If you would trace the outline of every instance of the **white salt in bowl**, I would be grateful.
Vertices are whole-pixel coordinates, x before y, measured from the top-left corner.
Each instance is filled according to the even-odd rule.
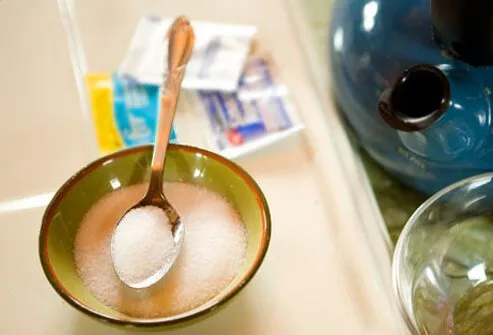
[[[141,146],[117,152],[94,161],[72,176],[61,186],[44,213],[39,238],[39,253],[41,264],[47,279],[59,296],[79,311],[99,321],[120,327],[159,331],[171,328],[184,326],[210,316],[233,299],[255,275],[265,257],[269,244],[271,233],[271,222],[267,202],[260,188],[248,173],[234,163],[216,154],[194,147],[178,145],[169,145],[164,178],[167,181],[180,181],[202,186],[223,196],[235,208],[246,227],[247,241],[247,251],[241,267],[236,276],[221,292],[202,305],[182,313],[166,317],[154,318],[141,318],[131,317],[105,305],[93,296],[85,286],[78,272],[74,258],[74,243],[76,234],[85,215],[91,207],[106,195],[123,187],[142,183],[148,180],[153,146]]]

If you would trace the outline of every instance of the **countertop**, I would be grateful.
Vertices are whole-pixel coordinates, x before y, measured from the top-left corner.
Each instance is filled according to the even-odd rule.
[[[43,211],[52,194],[72,173],[98,156],[92,125],[81,85],[84,71],[112,71],[119,63],[139,18],[146,14],[169,16],[184,14],[193,19],[252,24],[259,28],[258,39],[272,54],[293,96],[306,129],[301,135],[237,161],[258,181],[264,191],[271,209],[273,224],[272,242],[267,256],[259,272],[241,295],[229,306],[214,316],[193,326],[174,331],[168,334],[314,334],[403,334],[404,330],[390,293],[390,261],[388,245],[368,191],[358,160],[353,153],[330,101],[320,96],[309,70],[307,57],[299,40],[299,18],[293,20],[293,6],[289,11],[285,0],[211,0],[206,2],[195,0],[170,1],[166,0],[86,0],[82,1],[4,0],[0,2],[0,90],[2,97],[0,132],[0,155],[3,159],[0,178],[0,334],[44,334],[118,334],[129,333],[102,325],[76,312],[56,295],[44,277],[37,255],[37,239]]]
[[[427,199],[426,195],[403,184],[384,169],[360,147],[355,139],[355,152],[358,152],[367,176],[372,188],[372,192],[377,201],[379,210],[385,222],[389,237],[394,245],[407,221],[417,208]],[[333,4],[334,0],[286,0],[298,9],[298,16],[303,23],[306,29],[302,37],[299,33],[302,42],[304,35],[311,35],[306,43],[310,44],[310,48],[306,48],[311,56],[309,63],[318,81],[323,94],[328,93],[331,82],[329,77],[330,71],[324,71],[319,69],[329,67],[327,43],[330,31],[328,27],[331,19],[331,13],[330,9]]]

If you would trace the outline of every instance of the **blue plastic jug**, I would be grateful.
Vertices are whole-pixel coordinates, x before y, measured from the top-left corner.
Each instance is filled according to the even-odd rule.
[[[404,183],[427,194],[431,194],[456,181],[477,174],[493,170],[493,1],[451,0],[335,0],[330,27],[329,48],[334,99],[359,142],[378,163]]]

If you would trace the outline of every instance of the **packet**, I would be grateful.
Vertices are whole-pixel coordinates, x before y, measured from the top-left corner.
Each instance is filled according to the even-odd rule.
[[[227,158],[233,158],[238,157],[272,144],[292,135],[304,128],[297,118],[286,86],[279,83],[274,71],[273,64],[266,56],[251,56],[245,66],[243,74],[240,79],[238,90],[232,93],[199,91],[197,94],[202,105],[201,111],[206,117],[208,121],[208,126],[205,130],[205,137],[210,146]]]
[[[195,43],[192,55],[187,66],[187,70],[181,86],[186,89],[197,90],[235,91],[250,49],[250,45],[256,32],[256,27],[245,25],[232,25],[198,21],[191,22],[195,35]],[[172,23],[173,19],[163,19],[151,16],[144,16],[139,22],[125,57],[119,69],[119,73],[138,82],[159,85],[162,81],[167,69],[166,59],[168,43],[165,37],[168,29]]]
[[[154,144],[157,122],[157,117],[159,105],[160,89],[159,85],[142,84],[123,78],[115,73],[94,73],[86,75],[86,84],[99,148],[102,153],[106,154],[129,147],[145,144]],[[176,142],[177,138],[174,126],[170,136],[170,142]]]

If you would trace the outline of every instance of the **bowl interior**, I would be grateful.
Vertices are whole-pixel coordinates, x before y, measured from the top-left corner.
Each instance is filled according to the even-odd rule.
[[[489,316],[489,325],[493,316],[493,172],[464,180],[444,189],[426,201],[410,218],[400,236],[395,251],[393,266],[394,287],[401,309],[408,324],[414,334],[419,334],[420,330],[432,334],[439,334],[459,333],[465,327],[482,327],[484,321],[483,316]],[[470,334],[481,334],[474,331]]]
[[[180,181],[201,185],[224,196],[236,208],[246,226],[248,243],[246,257],[242,267],[232,282],[217,296],[207,303],[183,314],[159,319],[133,319],[105,306],[89,293],[78,274],[74,259],[73,247],[76,233],[83,218],[92,205],[107,194],[119,188],[148,181],[152,150],[151,146],[133,148],[104,157],[86,167],[64,184],[45,211],[40,237],[40,255],[43,268],[50,282],[58,293],[71,304],[92,316],[98,317],[111,322],[137,324],[161,324],[172,323],[203,314],[213,307],[228,300],[248,282],[260,265],[267,249],[270,235],[270,220],[267,205],[261,191],[253,180],[241,168],[219,156],[196,148],[176,145],[170,145],[167,156],[164,180],[169,181]]]

